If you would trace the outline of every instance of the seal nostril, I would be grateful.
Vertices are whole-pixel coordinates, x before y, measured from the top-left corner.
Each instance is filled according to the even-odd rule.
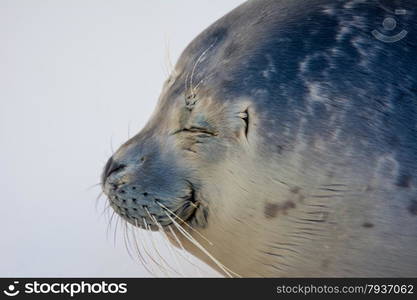
[[[122,170],[126,167],[126,165],[118,163],[111,157],[107,162],[105,166],[102,178],[102,182],[104,183],[108,177],[114,173],[118,172]]]

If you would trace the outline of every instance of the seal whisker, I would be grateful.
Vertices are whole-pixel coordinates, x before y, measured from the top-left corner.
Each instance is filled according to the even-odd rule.
[[[171,58],[169,45],[169,41],[167,37],[166,36],[165,43],[165,67],[168,74],[168,76],[173,72],[174,68]]]
[[[196,229],[191,226],[175,213],[167,207],[158,201],[156,200],[154,201],[162,208],[166,210],[170,213],[174,215],[174,217],[178,219],[189,228],[196,233],[208,243],[212,246],[214,245],[210,240],[203,235]]]
[[[163,238],[165,244],[169,250],[171,255],[174,259],[177,265],[179,270],[179,274],[184,277],[184,272],[182,269],[181,265],[178,260],[177,253],[173,248],[165,231],[163,227],[157,220],[155,217],[156,216],[151,215],[147,209],[146,210],[148,214],[153,220],[158,227],[160,231],[164,238],[164,240]]]
[[[203,235],[197,230],[191,226],[185,221],[175,213],[171,210],[161,203],[159,201],[155,200],[156,203],[162,208],[166,210],[170,213],[172,214],[184,224],[189,228],[195,232],[202,238],[212,246],[215,245]]]
[[[128,240],[127,228],[128,224],[127,221],[123,220],[121,221],[124,223],[123,232],[123,239],[124,245],[128,253],[128,254],[132,260],[136,260],[135,259],[134,255],[132,255],[129,245]]]
[[[187,97],[188,89],[188,83],[187,85],[188,81],[188,78],[190,74],[190,72],[187,72],[185,76],[184,83],[185,88],[184,86],[185,97]]]
[[[201,79],[194,88],[196,94],[198,91],[199,86],[204,82],[204,81],[209,79],[214,76],[215,72],[212,72],[211,74]]]
[[[133,244],[138,255],[138,257],[141,262],[144,266],[146,269],[146,263],[144,258],[139,250],[135,233],[135,228],[134,226],[130,226],[130,231],[132,235],[133,239]],[[129,243],[130,243],[129,232],[129,230],[127,230],[128,234],[127,238]],[[136,224],[137,224],[137,219],[134,219]],[[128,223],[128,227],[129,229],[129,225]]]
[[[144,251],[147,256],[153,264],[153,266],[158,268],[160,272],[162,272],[164,276],[167,276],[167,273],[165,267],[161,265],[147,249],[148,245],[148,242],[151,241],[151,248],[152,246],[152,238],[150,235],[150,230],[144,218],[142,216],[142,221],[144,229],[145,229],[144,240]],[[145,237],[147,241],[145,247]],[[157,274],[156,272],[153,273]]]
[[[101,186],[101,182],[97,183],[87,187],[85,190],[85,191],[89,191],[94,188],[100,186]],[[101,193],[102,195],[102,192]]]
[[[212,260],[227,276],[232,277],[234,276],[230,273],[232,273],[240,277],[238,274],[232,271],[225,266],[220,262],[209,252],[183,228],[166,212],[165,213],[170,220],[171,220],[174,225],[183,235],[186,238],[193,244],[198,248]]]
[[[151,232],[148,230],[149,235],[151,243],[152,246],[159,259],[161,259],[161,260],[166,266],[167,267],[176,273],[176,272],[166,261],[163,257],[158,250]],[[145,225],[147,229],[151,226],[147,223],[145,218],[142,218]],[[163,266],[162,264],[157,264],[159,265],[165,270],[167,271],[166,276],[169,277],[168,275],[169,273],[168,269]]]
[[[156,260],[154,258],[146,249],[146,247],[144,247],[145,252],[153,263],[157,266],[164,275],[164,276],[169,277],[168,275],[169,273],[167,269],[161,264]],[[144,217],[142,217],[142,221],[146,230],[146,233],[148,237],[151,242],[152,247],[156,247],[155,246],[153,242],[153,238],[151,235],[151,233],[147,223]]]
[[[115,152],[114,151],[113,142],[113,138],[111,135],[110,140],[110,147],[112,155],[111,153],[112,157],[113,156]]]
[[[118,215],[116,215],[116,222],[114,232],[113,238],[114,246],[116,246],[117,235],[117,231],[119,220],[123,218],[118,217]]]
[[[186,260],[189,263],[195,267],[196,267],[199,272],[199,274],[202,278],[203,276],[203,274],[201,269],[198,265],[194,264],[190,258],[188,253],[185,249],[182,243],[173,229],[171,225],[168,225],[170,232],[174,237],[175,240],[181,249],[186,255],[182,255],[181,252],[179,252],[180,256]]]
[[[145,236],[144,234],[144,239],[142,240],[143,246],[143,250],[146,255],[154,265],[155,266],[159,268],[166,277],[166,270],[160,263],[156,261],[152,255],[151,255],[147,249],[147,243],[145,242],[145,238],[148,233],[149,235],[148,227],[144,225],[146,232]],[[156,276],[157,273],[153,270],[152,270],[151,274]],[[135,221],[138,227],[138,222],[136,218]],[[150,267],[153,265],[151,264],[148,266]],[[138,248],[140,251],[139,247]],[[136,234],[135,235],[136,237]]]
[[[193,96],[195,93],[195,91],[193,87],[193,79],[196,68],[198,65],[202,60],[207,52],[214,46],[215,42],[213,42],[207,49],[203,51],[196,61],[193,67],[190,78],[190,89]]]
[[[100,199],[104,194],[103,190],[102,192],[101,190],[95,200],[95,208],[96,212],[98,210],[98,206]],[[101,183],[97,184],[100,185],[100,184]]]
[[[127,136],[128,139],[130,139],[130,121],[128,121]]]
[[[99,216],[100,218],[104,216],[109,210],[111,206],[109,205],[111,204],[106,204]]]
[[[167,267],[176,273],[180,275],[182,274],[180,273],[178,273],[163,257],[159,252],[157,249],[157,247],[154,243],[154,248],[157,254],[160,258],[165,264]],[[144,209],[150,218],[155,224],[158,228],[159,229],[161,228],[160,224],[157,221],[155,217],[151,214],[146,206],[143,206]],[[146,220],[143,221],[146,222]],[[158,231],[159,233],[159,230]]]
[[[197,204],[196,206],[196,204],[192,202],[188,202],[188,204],[192,206],[196,209],[198,209],[199,208]]]
[[[108,239],[109,235],[109,232],[111,228],[113,219],[115,215],[115,211],[113,210],[110,217],[109,218],[106,230],[106,236]]]
[[[131,231],[133,238],[135,248],[139,258],[142,263],[142,264],[144,267],[151,275],[156,276],[155,272],[148,266],[148,262],[146,261],[144,256],[143,256],[140,248],[136,232],[136,228],[132,226],[131,227]],[[137,228],[140,228],[138,222],[136,218],[134,220]],[[142,246],[144,246],[144,242],[142,240]],[[145,254],[146,252],[146,247],[144,250]]]

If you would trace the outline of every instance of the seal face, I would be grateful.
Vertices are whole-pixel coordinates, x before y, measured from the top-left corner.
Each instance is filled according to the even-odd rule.
[[[227,275],[256,276],[417,276],[417,105],[417,26],[415,22],[417,7],[416,1],[279,1],[257,0],[246,2],[216,22],[197,37],[183,52],[170,78],[166,81],[155,112],[143,130],[120,147],[107,164],[102,177],[103,189],[115,211],[131,224],[150,230],[173,228],[186,249]],[[393,26],[381,25],[389,14],[399,8],[407,13],[401,15],[401,23],[408,34],[394,43],[381,40],[371,34],[382,27],[380,34],[387,35]]]

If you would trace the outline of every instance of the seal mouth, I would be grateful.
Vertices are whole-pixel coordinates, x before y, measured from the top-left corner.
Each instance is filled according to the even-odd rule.
[[[170,199],[153,198],[148,200],[151,203],[147,204],[134,203],[137,204],[129,207],[125,205],[126,201],[117,196],[108,196],[110,205],[118,215],[131,224],[142,229],[157,231],[162,228],[172,225],[182,225],[191,226],[198,223],[196,220],[197,218],[197,214],[200,208],[200,203],[196,196],[196,190],[192,183],[187,180],[188,190],[184,195],[179,197],[174,200]],[[174,206],[169,204],[172,203],[178,203]]]
[[[185,196],[181,197],[182,201],[182,205],[180,208],[173,212],[177,217],[178,218],[176,219],[181,218],[183,222],[191,224],[194,219],[195,219],[197,211],[198,210],[200,206],[199,205],[200,202],[196,199],[196,191],[192,183],[188,182],[189,186],[189,191]]]
[[[154,199],[156,204],[162,209],[162,214],[155,216],[157,222],[159,222],[163,226],[167,226],[172,225],[175,221],[179,224],[187,223],[189,225],[193,224],[196,217],[197,211],[200,209],[199,202],[196,197],[196,191],[192,183],[188,181],[188,192],[183,196],[179,197],[179,205],[175,208],[171,208],[163,204],[164,201],[160,199]]]

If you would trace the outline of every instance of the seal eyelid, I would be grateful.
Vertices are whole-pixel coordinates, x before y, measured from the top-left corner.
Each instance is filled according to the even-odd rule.
[[[205,128],[194,126],[190,126],[192,127],[185,127],[177,130],[172,133],[172,135],[176,135],[176,134],[184,132],[189,133],[196,133],[203,134],[211,136],[217,136],[218,134],[219,133],[215,132],[209,130]]]
[[[208,135],[215,136],[218,134],[216,133],[211,131],[205,128],[194,126],[192,126],[188,128],[183,128],[182,131],[196,133],[203,133]]]

